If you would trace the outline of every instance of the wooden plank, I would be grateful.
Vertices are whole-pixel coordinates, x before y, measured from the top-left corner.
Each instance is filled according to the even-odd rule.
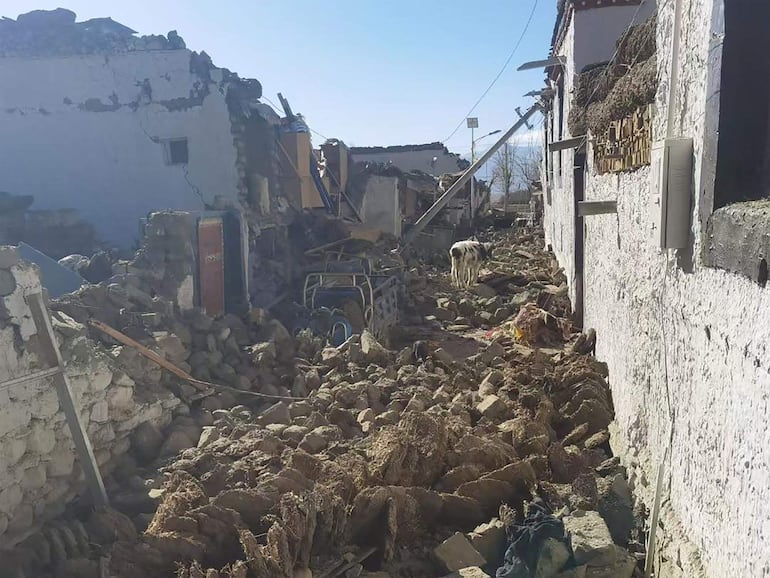
[[[227,391],[233,394],[279,400],[300,400],[306,398],[273,395],[241,390],[232,387],[196,379],[191,375],[148,348],[99,320],[91,319],[89,324],[105,333],[117,341],[134,348],[141,354],[190,384],[197,389],[205,394],[209,393],[214,389]]]
[[[81,423],[78,409],[75,404],[70,384],[62,360],[48,311],[43,300],[42,293],[35,293],[26,297],[37,331],[40,358],[48,365],[61,370],[52,376],[60,404],[64,413],[76,448],[77,454],[93,499],[94,505],[99,508],[108,506],[109,502],[91,444],[85,429]]]
[[[225,307],[224,282],[224,244],[223,221],[221,217],[201,218],[198,223],[199,267],[200,304],[207,314],[214,317],[224,314]]]

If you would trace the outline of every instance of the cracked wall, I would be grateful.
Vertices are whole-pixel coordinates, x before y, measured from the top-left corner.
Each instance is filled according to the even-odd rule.
[[[19,260],[13,247],[0,247],[0,549],[14,545],[62,512],[71,499],[85,490],[83,474],[75,453],[74,445],[50,377],[6,386],[5,382],[46,368],[36,353],[37,332],[25,298],[41,290],[37,268]],[[130,376],[116,368],[116,358],[125,364],[136,353],[119,347],[108,350],[97,346],[87,338],[85,327],[60,312],[52,314],[52,322],[65,363],[76,406],[92,444],[97,462],[105,475],[114,469],[131,446],[130,435],[141,423],[148,421],[158,426],[166,425],[171,419],[171,411],[180,401],[170,393],[148,394]]]
[[[34,196],[36,209],[77,209],[84,218],[93,224],[102,240],[128,248],[139,238],[139,219],[157,209],[200,210],[206,205],[237,206],[241,179],[235,164],[237,156],[226,98],[230,73],[222,69],[199,65],[200,56],[185,49],[171,50],[149,50],[110,54],[52,56],[37,58],[13,56],[0,58],[0,74],[15,81],[0,88],[0,129],[4,136],[0,145],[0,190]],[[165,139],[187,138],[189,161],[185,164],[168,164]]]
[[[677,258],[658,249],[653,239],[649,167],[616,175],[596,175],[590,165],[585,198],[592,200],[617,200],[619,213],[586,217],[585,320],[598,333],[597,356],[608,362],[617,422],[612,444],[631,471],[636,493],[651,507],[653,503],[658,464],[666,463],[656,575],[667,577],[761,576],[770,573],[770,551],[764,533],[764,522],[770,518],[770,459],[767,393],[770,381],[767,353],[770,335],[763,313],[770,305],[769,292],[749,279],[705,266],[699,259],[705,224],[703,202],[711,202],[703,193],[707,183],[702,179],[706,106],[715,95],[708,90],[707,61],[719,53],[721,38],[711,33],[712,10],[721,9],[721,0],[694,0],[684,6],[680,55],[681,63],[674,132],[694,138],[694,200],[692,229],[696,259],[691,272],[678,266]],[[662,4],[658,16],[658,69],[660,78],[654,123],[655,139],[665,136],[674,2]],[[546,206],[547,226],[566,236],[572,229],[572,216],[563,200],[555,195],[553,204]],[[559,261],[569,260],[573,254],[563,251]],[[679,255],[682,263],[689,255]]]

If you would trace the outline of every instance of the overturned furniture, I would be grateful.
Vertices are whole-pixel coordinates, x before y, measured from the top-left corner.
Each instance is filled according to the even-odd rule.
[[[357,257],[345,259],[343,254],[338,254],[336,261],[329,256],[319,270],[309,272],[306,276],[303,291],[303,304],[307,309],[314,310],[321,308],[338,309],[345,312],[354,330],[361,331],[365,326],[378,338],[384,337],[387,330],[396,324],[398,319],[398,293],[400,285],[398,277],[388,272],[375,270],[370,259]]]

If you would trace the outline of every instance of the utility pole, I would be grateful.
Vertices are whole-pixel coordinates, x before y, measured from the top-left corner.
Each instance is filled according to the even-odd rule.
[[[473,165],[475,161],[475,148],[474,129],[478,127],[478,118],[474,117],[467,117],[467,127],[471,129],[471,141],[472,139],[471,148],[471,165]],[[475,220],[475,178],[471,175],[470,186],[470,223],[472,227]]]

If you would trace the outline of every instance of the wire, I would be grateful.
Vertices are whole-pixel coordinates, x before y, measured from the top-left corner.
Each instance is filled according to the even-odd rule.
[[[445,143],[455,135],[470,114],[472,114],[477,107],[482,101],[500,78],[508,66],[524,38],[528,30],[533,18],[539,0],[534,0],[531,12],[523,30],[513,49],[498,73],[487,88],[478,99],[468,112],[460,121],[453,131],[441,142]]]

